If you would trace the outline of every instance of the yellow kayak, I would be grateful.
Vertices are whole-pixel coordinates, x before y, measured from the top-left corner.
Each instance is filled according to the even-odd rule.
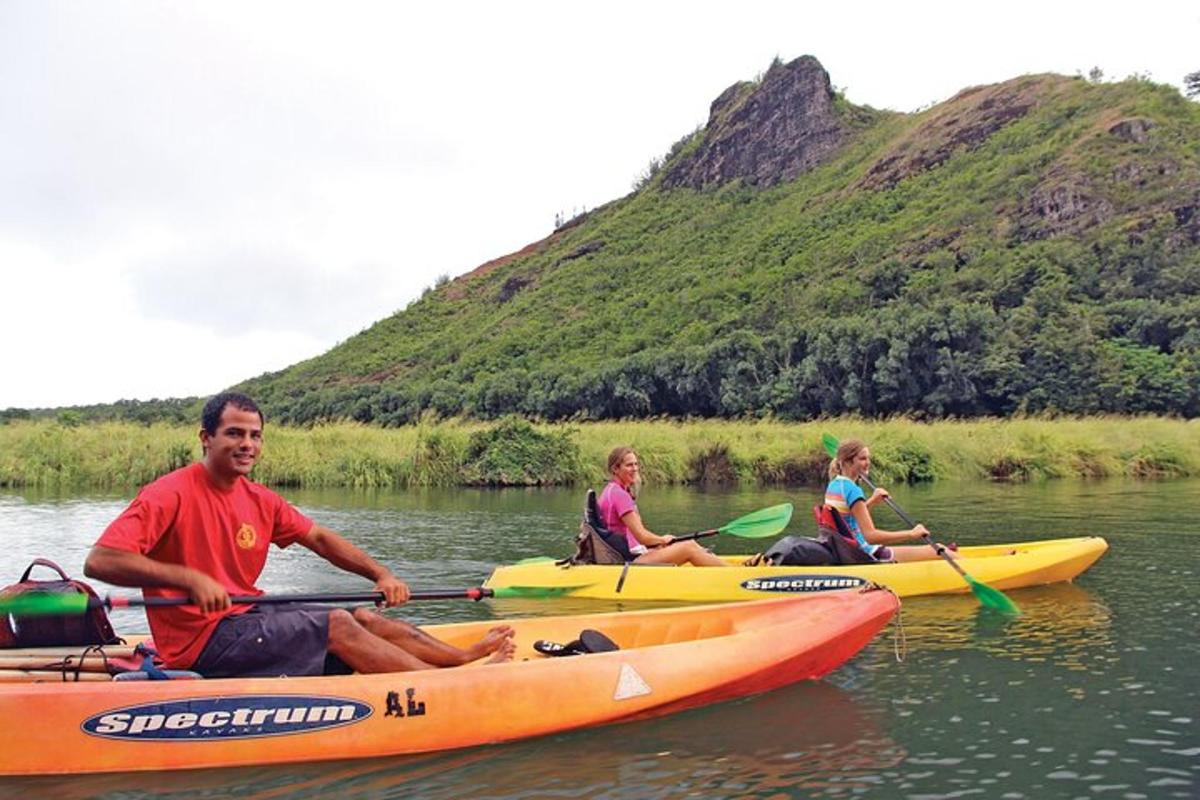
[[[942,559],[914,562],[835,566],[740,566],[749,556],[723,556],[733,567],[712,567],[637,565],[590,565],[558,566],[550,558],[497,567],[483,586],[490,588],[520,587],[531,589],[552,589],[564,597],[658,601],[721,602],[853,588],[872,582],[885,586],[900,596],[969,592],[968,584]],[[977,581],[1000,590],[1071,580],[1096,562],[1109,546],[1102,537],[1079,537],[996,545],[961,547],[958,551],[962,568]]]

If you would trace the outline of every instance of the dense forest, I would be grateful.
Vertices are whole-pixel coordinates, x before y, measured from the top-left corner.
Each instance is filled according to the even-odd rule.
[[[412,422],[425,414],[491,419],[514,413],[547,420],[670,417],[758,417],[797,419],[846,413],[934,418],[1035,413],[1145,413],[1198,416],[1200,400],[1200,106],[1170,87],[1135,78],[1116,83],[1042,74],[970,89],[916,114],[885,112],[848,103],[815,59],[773,64],[758,80],[735,84],[714,101],[709,122],[653,161],[630,195],[563,223],[548,238],[428,290],[423,297],[319,357],[243,383],[275,420],[296,423],[342,418],[389,426]]]

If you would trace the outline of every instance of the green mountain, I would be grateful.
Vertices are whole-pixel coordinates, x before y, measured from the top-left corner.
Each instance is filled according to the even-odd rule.
[[[1200,407],[1200,108],[1173,88],[1139,80],[1103,84],[1055,75],[1036,75],[964,90],[944,103],[911,115],[852,105],[831,88],[829,76],[814,58],[805,58],[774,64],[758,81],[735,84],[714,101],[707,126],[678,142],[632,194],[564,223],[548,237],[427,292],[419,301],[318,357],[244,383],[277,420],[299,422],[342,416],[389,425],[412,421],[425,410],[490,418],[514,412],[548,419],[773,414],[784,419],[841,413],[975,416],[1024,412],[1151,412],[1196,416]]]

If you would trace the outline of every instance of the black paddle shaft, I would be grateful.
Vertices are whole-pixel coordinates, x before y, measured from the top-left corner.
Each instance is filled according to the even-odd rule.
[[[931,536],[927,533],[921,536],[930,547],[962,576],[967,577],[965,571],[957,564],[955,560],[947,555],[945,546],[932,540]],[[910,527],[915,527],[917,523],[908,515],[904,511],[890,496],[885,496],[885,503]],[[861,478],[872,491],[876,491],[876,486],[865,473]]]
[[[678,536],[674,537],[670,544],[717,535],[720,532],[717,528],[712,530],[702,531]],[[656,548],[667,546],[666,544],[656,544],[651,547]]]
[[[384,600],[382,592],[359,592],[355,593],[324,593],[248,596],[231,596],[230,601],[234,604],[332,603],[378,603]],[[110,608],[142,606],[146,607],[187,605],[193,602],[190,597],[108,597],[98,602]],[[494,595],[493,589],[473,588],[466,589],[412,591],[409,600],[469,599],[477,601]]]

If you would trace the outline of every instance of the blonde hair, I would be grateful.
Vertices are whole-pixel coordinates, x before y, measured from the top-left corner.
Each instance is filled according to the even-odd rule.
[[[841,474],[845,473],[844,467],[853,461],[857,456],[867,445],[862,440],[854,439],[841,441],[837,449],[836,456],[831,460],[828,472],[828,476],[831,480]]]

